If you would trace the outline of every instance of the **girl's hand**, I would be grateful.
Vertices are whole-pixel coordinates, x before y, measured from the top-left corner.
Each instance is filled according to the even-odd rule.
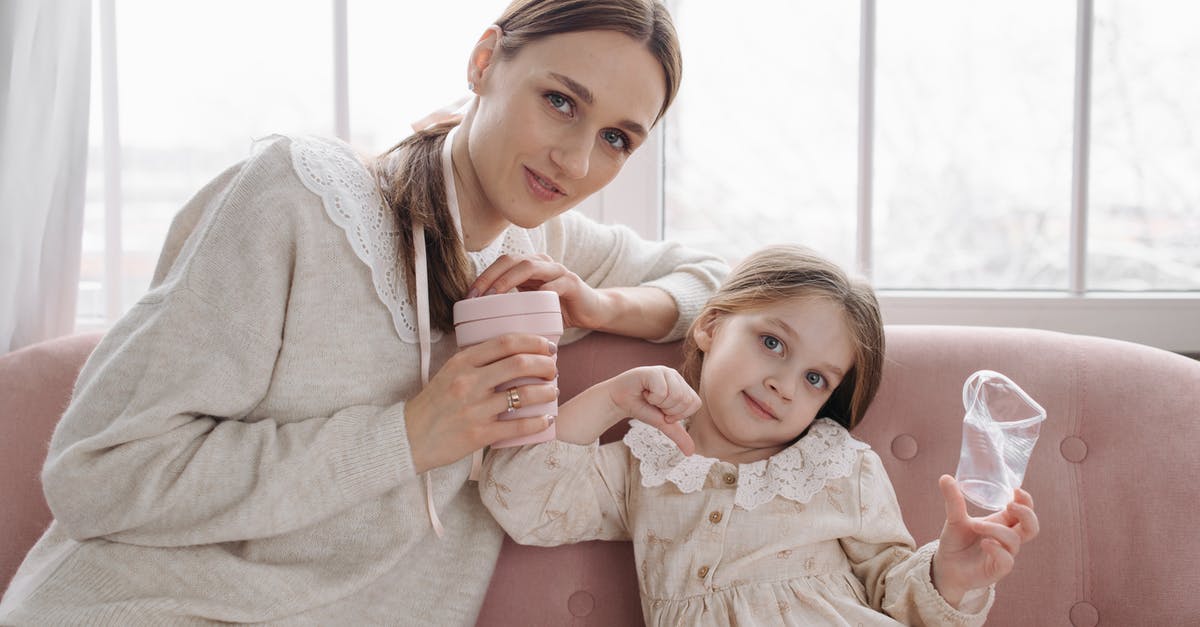
[[[612,312],[603,295],[585,282],[577,275],[545,254],[521,255],[505,254],[500,257],[479,275],[469,288],[468,297],[504,293],[516,288],[520,291],[546,290],[558,293],[565,328],[600,329],[606,324]]]
[[[1010,573],[1021,545],[1037,536],[1039,529],[1039,521],[1034,511],[1032,496],[1022,488],[1014,491],[1014,499],[1005,509],[983,518],[968,517],[965,500],[953,477],[941,475],[939,484],[945,503],[947,519],[941,534],[939,547],[933,559],[931,576],[938,591],[952,606],[957,606],[967,591],[985,587],[998,581]]]
[[[701,399],[676,370],[663,366],[646,366],[629,370],[609,380],[607,388],[608,397],[621,418],[627,417],[634,418],[657,428],[670,438],[686,456],[695,453],[695,443],[679,421],[697,412],[701,406]]]
[[[520,386],[516,388],[522,403],[526,405],[549,402],[557,398],[555,354],[558,348],[542,336],[529,334],[506,334],[459,351],[433,376],[423,390],[405,404],[405,420],[413,464],[418,474],[432,468],[448,465],[485,446],[501,440],[537,433],[548,427],[550,418],[544,416],[501,421],[497,416],[508,409],[507,393],[494,391],[497,385],[516,378],[531,377],[546,379],[546,383]]]

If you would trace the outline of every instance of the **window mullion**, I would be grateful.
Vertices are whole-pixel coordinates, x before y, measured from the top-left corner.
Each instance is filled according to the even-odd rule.
[[[122,293],[123,289],[122,273],[124,253],[122,239],[122,187],[121,144],[119,128],[118,70],[117,63],[115,15],[115,0],[101,0],[99,4],[102,100],[102,108],[105,236],[104,273],[105,317],[107,325],[115,322],[123,313]]]
[[[348,82],[348,13],[347,0],[332,0],[333,16],[333,39],[334,117],[334,130],[335,136],[344,141],[350,142],[350,124]]]
[[[876,7],[874,0],[861,0],[859,83],[859,121],[857,187],[856,250],[857,271],[869,279],[873,273],[872,218],[874,105],[875,93],[874,87],[875,67],[875,29]]]
[[[1073,156],[1068,273],[1068,290],[1071,295],[1080,296],[1086,293],[1087,220],[1088,216],[1088,163],[1090,139],[1090,97],[1093,19],[1093,0],[1078,0],[1076,33]]]

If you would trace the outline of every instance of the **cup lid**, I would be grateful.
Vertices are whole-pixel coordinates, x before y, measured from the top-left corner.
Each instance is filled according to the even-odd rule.
[[[558,294],[551,291],[536,290],[483,296],[461,300],[455,303],[453,307],[454,324],[484,319],[534,313],[561,313]]]

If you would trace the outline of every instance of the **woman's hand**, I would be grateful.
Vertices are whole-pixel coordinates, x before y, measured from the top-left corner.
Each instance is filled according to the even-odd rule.
[[[468,297],[505,293],[515,288],[521,291],[546,290],[558,293],[565,328],[603,329],[614,313],[603,294],[586,283],[577,275],[545,254],[522,255],[504,254],[479,275],[469,288]]]
[[[1034,510],[1032,496],[1023,489],[1015,489],[1014,500],[1002,510],[983,518],[968,517],[964,498],[953,477],[944,474],[938,481],[945,503],[947,519],[941,534],[939,546],[932,563],[932,579],[939,593],[953,606],[957,606],[967,591],[985,587],[998,581],[1011,572],[1020,546],[1038,536],[1039,522]]]
[[[497,417],[508,409],[507,393],[494,391],[499,384],[516,378],[529,377],[544,379],[548,383],[527,385],[516,388],[522,403],[526,405],[549,402],[557,398],[555,354],[558,348],[542,336],[527,334],[506,334],[459,351],[435,374],[421,392],[405,403],[405,419],[412,459],[417,473],[452,463],[485,446],[501,440],[535,434],[548,427],[550,419],[546,416],[503,420]]]

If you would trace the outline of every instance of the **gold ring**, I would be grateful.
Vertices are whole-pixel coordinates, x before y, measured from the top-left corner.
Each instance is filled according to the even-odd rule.
[[[507,396],[508,411],[513,411],[521,408],[521,400],[518,392],[516,388],[512,388],[507,391]]]

